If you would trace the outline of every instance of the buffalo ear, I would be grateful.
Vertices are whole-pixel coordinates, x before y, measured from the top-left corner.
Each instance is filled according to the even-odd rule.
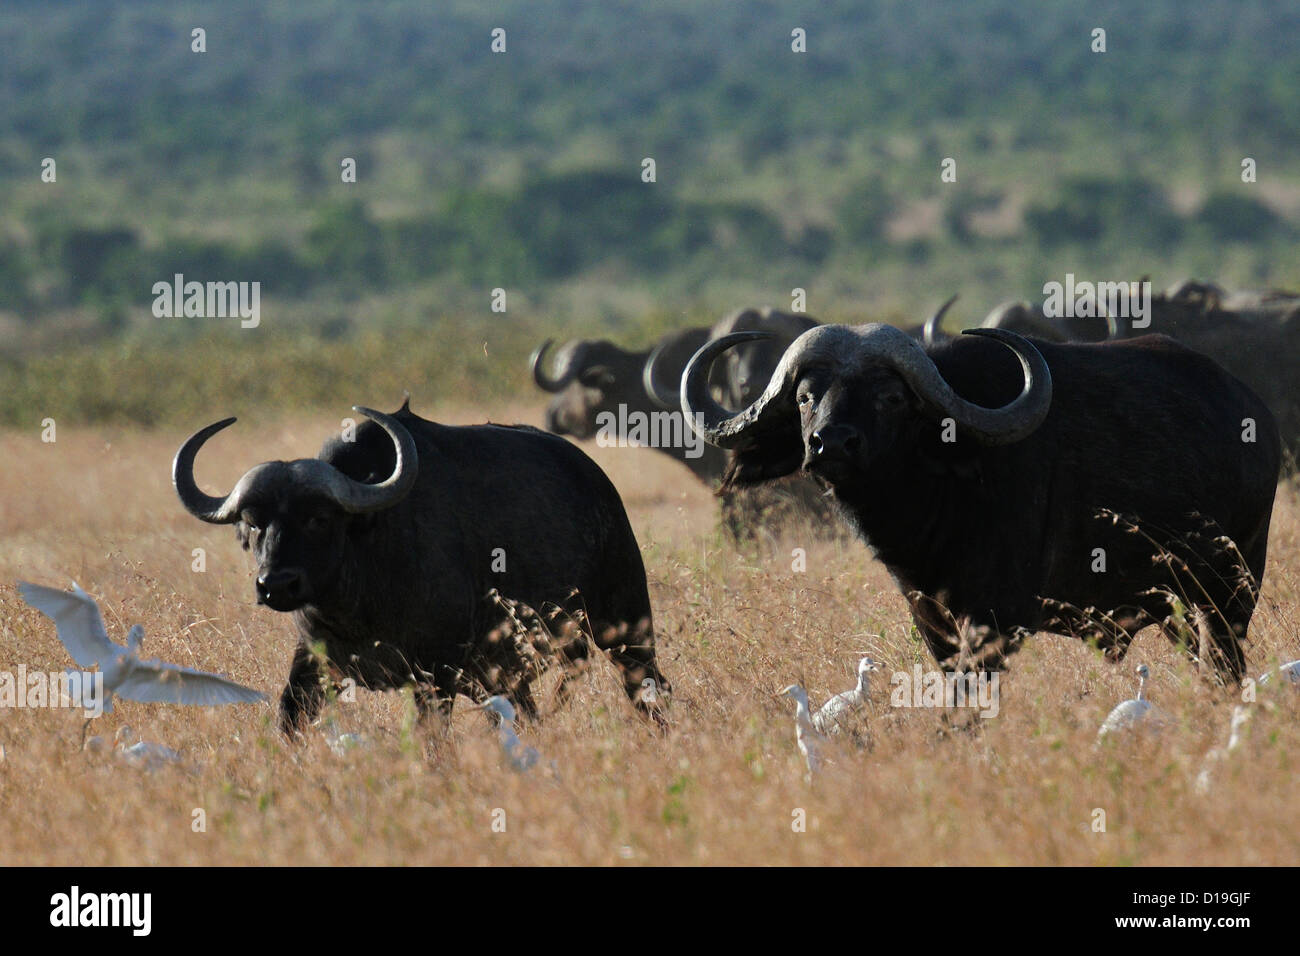
[[[761,445],[730,453],[719,491],[723,493],[740,488],[769,482],[793,473],[801,467],[804,456],[802,441],[766,441]]]

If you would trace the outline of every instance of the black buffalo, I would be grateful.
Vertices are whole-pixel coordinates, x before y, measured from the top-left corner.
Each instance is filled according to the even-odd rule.
[[[658,433],[690,437],[681,420],[676,403],[667,411],[647,393],[643,384],[647,362],[653,353],[661,356],[663,365],[676,368],[678,377],[691,355],[709,339],[709,328],[699,327],[667,333],[653,350],[629,351],[604,340],[576,340],[565,343],[555,356],[558,373],[549,375],[544,365],[552,340],[544,341],[530,357],[530,367],[536,387],[554,395],[544,415],[547,430],[579,439],[593,439],[599,432],[601,415],[613,415],[617,421],[620,409],[647,416],[673,417],[672,422],[661,422]],[[725,469],[725,455],[711,446],[696,449],[700,454],[690,454],[685,442],[653,446],[686,466],[697,478],[708,484],[716,484]]]
[[[336,672],[377,691],[413,684],[422,715],[436,703],[447,714],[458,691],[480,700],[487,693],[508,693],[527,713],[536,713],[526,680],[519,681],[517,662],[500,639],[505,599],[537,609],[559,607],[584,620],[595,643],[609,653],[633,699],[647,676],[667,687],[656,665],[650,604],[641,554],[621,501],[605,474],[574,445],[533,428],[490,425],[453,427],[423,420],[404,406],[391,416],[358,407],[371,421],[357,425],[353,440],[330,439],[316,459],[265,462],[248,471],[226,497],[210,497],[197,487],[192,466],[201,446],[235,419],[210,424],[183,443],[174,460],[173,480],[181,502],[192,515],[210,523],[235,525],[240,542],[257,558],[257,602],[292,615],[300,636],[281,701],[281,725],[289,733],[319,713],[326,674],[311,646],[320,644]],[[585,639],[564,649],[571,659],[585,655]]]
[[[708,394],[707,369],[722,352],[753,337],[753,332],[713,341],[696,354],[684,374],[682,407],[707,440],[734,451],[727,488],[766,482],[803,468],[825,482],[853,524],[909,598],[917,628],[944,667],[998,666],[1026,635],[1042,629],[1096,640],[1112,659],[1120,659],[1140,628],[1159,623],[1176,642],[1195,632],[1199,655],[1225,677],[1239,680],[1245,667],[1242,646],[1263,574],[1281,447],[1272,414],[1252,391],[1209,359],[1161,335],[1104,344],[1033,343],[1007,330],[982,330],[929,350],[892,326],[824,327],[806,333],[789,348],[760,398],[738,415],[722,408]]]

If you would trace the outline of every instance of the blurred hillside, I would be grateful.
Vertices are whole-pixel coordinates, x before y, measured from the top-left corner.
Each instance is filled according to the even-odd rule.
[[[1159,286],[1193,273],[1230,286],[1300,286],[1295,250],[1300,230],[1300,7],[1290,0],[1068,4],[977,0],[941,4],[828,2],[484,3],[190,2],[9,3],[0,12],[0,382],[8,395],[48,389],[26,360],[35,349],[83,349],[108,338],[158,352],[195,338],[224,342],[254,363],[267,355],[261,340],[304,335],[327,342],[402,327],[448,343],[495,336],[513,356],[537,335],[606,329],[635,342],[685,319],[706,321],[742,304],[788,305],[792,287],[808,289],[808,312],[828,320],[915,320],[955,290],[963,294],[953,321],[975,321],[1002,298],[1031,295],[1065,273],[1121,279],[1150,273]],[[154,318],[151,285],[181,272],[187,279],[261,281],[263,324],[243,331],[235,320]],[[492,288],[508,290],[507,315],[489,312]],[[1242,157],[1257,161],[1258,183],[1241,182]],[[1105,27],[1107,53],[1091,52],[1091,30]],[[57,183],[40,181],[43,158],[57,160]],[[943,158],[956,159],[957,182],[939,181]],[[808,53],[791,52],[793,28],[806,30]],[[191,52],[192,28],[205,29],[207,53]],[[490,51],[492,28],[506,29],[506,52]],[[356,160],[357,182],[340,182],[343,159]],[[643,158],[655,159],[657,182],[641,182]],[[103,356],[55,366],[66,377]],[[8,396],[0,420],[23,413]]]

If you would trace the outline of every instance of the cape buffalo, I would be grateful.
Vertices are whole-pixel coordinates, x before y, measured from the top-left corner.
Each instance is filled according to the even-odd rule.
[[[1272,414],[1254,393],[1209,359],[1161,335],[1101,344],[1036,343],[1003,329],[983,329],[930,350],[892,326],[819,326],[792,343],[759,399],[737,415],[716,404],[708,390],[708,370],[720,354],[757,336],[747,332],[710,342],[693,357],[683,377],[681,406],[706,440],[734,451],[725,488],[765,482],[802,468],[822,480],[910,601],[916,627],[944,667],[998,666],[1029,632],[1045,630],[1095,639],[1112,659],[1120,659],[1140,628],[1158,623],[1175,642],[1196,631],[1199,656],[1227,678],[1240,680],[1244,666],[1242,646],[1262,578],[1281,447]]]
[[[1048,317],[1040,306],[1022,301],[1008,301],[994,308],[981,323],[980,328],[1005,329],[1027,337],[1055,342],[1078,341],[1086,342],[1099,341],[1115,338],[1118,333],[1117,320],[1106,315],[1054,318]],[[924,326],[923,341],[928,348],[951,338],[939,329],[937,321],[957,297],[953,296]]]
[[[379,690],[414,684],[422,715],[436,702],[448,714],[457,691],[477,698],[508,692],[526,712],[536,713],[527,684],[500,661],[517,665],[495,633],[505,619],[502,598],[539,610],[550,605],[583,615],[596,644],[610,653],[633,699],[647,676],[668,687],[656,664],[650,606],[642,558],[621,501],[605,474],[573,444],[527,426],[447,426],[419,418],[405,404],[392,416],[357,407],[370,420],[357,426],[353,440],[330,439],[317,458],[266,462],[247,471],[226,497],[208,496],[197,487],[192,467],[200,447],[236,419],[230,418],[202,428],[180,447],[173,464],[173,481],[181,502],[192,515],[209,523],[235,525],[238,538],[257,560],[256,601],[292,615],[300,636],[281,701],[281,726],[288,733],[316,716],[323,700],[324,672],[311,646],[321,644],[332,667],[364,687]],[[585,639],[565,650],[573,658],[585,655]]]
[[[675,419],[659,431],[690,438],[675,402],[667,412],[643,389],[643,374],[651,350],[630,352],[603,340],[575,340],[562,345],[556,356],[558,372],[553,378],[545,369],[546,354],[553,342],[547,339],[531,354],[530,367],[536,386],[554,396],[546,411],[545,421],[548,431],[585,440],[597,436],[602,415],[611,415],[619,422],[620,405],[629,413]],[[716,484],[725,469],[725,455],[708,445],[696,449],[700,454],[689,454],[685,442],[653,445],[658,450],[683,463],[696,477],[708,484]],[[692,354],[710,338],[708,328],[692,328],[669,333],[655,346],[667,364],[675,364],[679,374]]]

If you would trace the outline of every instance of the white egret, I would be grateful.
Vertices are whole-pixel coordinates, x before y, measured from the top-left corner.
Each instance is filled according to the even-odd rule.
[[[641,682],[640,688],[634,696],[634,702],[661,728],[667,727],[666,714],[669,697],[659,687],[655,679],[651,677],[645,677]]]
[[[118,757],[131,766],[152,772],[165,765],[181,763],[182,758],[180,753],[164,745],[142,740],[134,733],[129,725],[123,725],[115,735],[116,750]],[[128,740],[135,741],[128,744]]]
[[[1198,793],[1207,793],[1210,787],[1213,769],[1227,758],[1228,754],[1239,746],[1242,729],[1251,716],[1251,710],[1242,705],[1235,705],[1231,717],[1229,738],[1225,747],[1215,747],[1208,752],[1205,758],[1205,765],[1197,777],[1195,786]]]
[[[336,719],[332,717],[318,722],[324,740],[333,753],[339,756],[343,756],[351,750],[364,746],[366,742],[362,735],[355,733],[342,733]]]
[[[68,592],[19,581],[18,588],[26,602],[52,619],[56,625],[57,635],[80,668],[96,667],[103,676],[104,699],[101,706],[105,714],[112,711],[112,696],[148,703],[156,702],[208,706],[266,700],[265,695],[221,676],[181,666],[139,657],[144,633],[140,624],[129,628],[126,647],[110,640],[96,602],[74,582],[72,591]],[[85,700],[84,690],[81,705],[90,706],[95,702]]]
[[[1296,687],[1300,687],[1300,659],[1280,665],[1276,670],[1268,671],[1259,677],[1257,683],[1265,684],[1271,681],[1275,674],[1284,682]]]
[[[498,719],[498,736],[506,761],[513,770],[523,772],[530,770],[538,761],[540,757],[539,752],[531,746],[523,746],[514,729],[516,714],[513,706],[504,696],[494,695],[481,704],[479,708],[494,713]]]
[[[812,723],[815,730],[823,734],[834,734],[852,724],[853,715],[867,703],[869,674],[880,669],[871,657],[863,657],[859,663],[857,672],[858,680],[856,687],[831,697],[813,716]]]
[[[1146,724],[1154,724],[1153,718],[1159,716],[1154,711],[1153,705],[1144,696],[1145,685],[1149,677],[1149,669],[1144,663],[1135,668],[1140,681],[1136,698],[1123,701],[1112,710],[1103,723],[1098,733],[1098,741],[1113,733]]]
[[[794,684],[785,688],[780,695],[793,699],[796,704],[796,738],[799,750],[803,756],[807,769],[806,779],[810,782],[815,775],[820,772],[823,761],[822,746],[826,741],[825,737],[814,728],[812,721],[806,692],[800,685]]]

